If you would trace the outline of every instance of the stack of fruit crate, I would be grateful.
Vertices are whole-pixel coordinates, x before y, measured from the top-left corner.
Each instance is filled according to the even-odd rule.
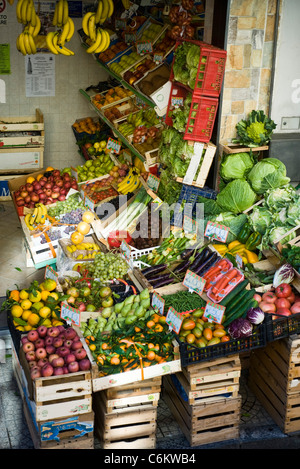
[[[94,393],[93,399],[93,403],[95,415],[95,435],[99,440],[102,448],[111,450],[116,449],[154,449],[156,444],[157,410],[161,389],[162,378],[159,376],[151,379],[147,379],[136,382],[108,388]]]
[[[295,334],[288,337],[273,341],[268,343],[266,347],[252,352],[250,357],[249,376],[249,386],[274,421],[285,434],[289,434],[300,431],[300,357],[300,340],[299,335]]]
[[[217,442],[239,438],[239,428],[241,405],[241,397],[239,393],[239,382],[241,371],[241,366],[239,355],[231,355],[231,356],[197,363],[183,367],[180,373],[164,377],[163,384],[163,398],[170,409],[173,415],[191,446],[199,446]]]

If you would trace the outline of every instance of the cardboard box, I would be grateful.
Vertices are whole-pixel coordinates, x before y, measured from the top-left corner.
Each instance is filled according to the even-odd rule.
[[[40,174],[44,174],[46,172],[45,168],[37,171],[27,174],[20,175],[15,177],[8,181],[8,185],[12,199],[13,200],[16,211],[19,216],[19,217],[24,215],[24,207],[18,207],[16,203],[14,193],[18,190],[20,186],[25,184],[28,177],[31,176],[35,178]]]
[[[39,146],[34,148],[30,147],[21,147],[0,149],[0,173],[15,172],[23,173],[27,171],[30,172],[34,170],[41,169],[43,166],[44,148],[43,146]]]

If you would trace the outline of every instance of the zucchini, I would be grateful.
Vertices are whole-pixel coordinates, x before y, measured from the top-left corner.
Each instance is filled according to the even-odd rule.
[[[228,318],[226,319],[224,323],[223,322],[224,327],[228,327],[230,323],[236,319],[241,318],[241,317],[244,318],[246,317],[246,314],[250,308],[256,307],[258,306],[258,302],[252,298],[252,299],[243,305],[233,314]]]
[[[252,298],[255,293],[255,290],[253,289],[249,290],[244,290],[244,292],[241,292],[226,308],[226,313],[227,315],[237,307],[243,303],[248,299],[248,300]]]
[[[226,306],[231,303],[232,300],[240,293],[245,289],[249,282],[249,280],[245,279],[241,282],[230,292],[228,294],[219,304],[223,306]]]
[[[243,315],[245,311],[246,307],[248,312],[249,306],[251,300],[252,303],[254,292],[255,291],[249,290],[247,295],[245,295],[242,302],[240,302],[226,314],[226,319],[223,324],[225,328],[226,327],[237,317],[239,317]]]

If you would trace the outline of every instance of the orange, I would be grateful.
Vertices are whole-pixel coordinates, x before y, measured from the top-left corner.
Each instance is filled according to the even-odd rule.
[[[11,311],[13,317],[21,317],[23,313],[23,308],[20,306],[16,304],[12,306]]]
[[[147,323],[147,327],[150,328],[154,327],[155,326],[155,322],[153,320],[149,320]]]
[[[120,364],[120,360],[118,356],[114,356],[110,359],[110,363],[113,365],[118,365]]]
[[[28,298],[29,297],[29,293],[24,289],[23,288],[20,292],[20,299],[23,300]]]
[[[149,350],[147,354],[147,358],[150,360],[154,360],[156,356],[156,354],[153,350]]]
[[[54,170],[54,168],[50,166],[46,168],[45,172],[52,171]]]
[[[92,220],[93,222],[95,218],[93,213],[90,211],[85,211],[82,216],[82,221],[83,221],[87,223],[92,223]]]
[[[84,235],[80,233],[80,232],[76,230],[71,235],[71,239],[72,243],[76,245],[82,243],[84,239]]]
[[[42,285],[43,285],[43,289],[48,291],[52,291],[56,288],[57,284],[55,280],[51,279],[50,280],[49,278],[45,280]]]
[[[22,310],[27,310],[31,308],[32,304],[32,302],[28,299],[24,299],[26,300],[22,300],[21,305],[21,307],[24,309]]]
[[[12,290],[10,293],[9,298],[14,300],[18,302],[19,302],[20,298],[20,292],[17,290]]]
[[[162,332],[163,330],[163,326],[161,324],[157,323],[158,324],[155,324],[154,328],[155,332]]]
[[[48,297],[50,294],[51,293],[47,290],[42,290],[41,295],[41,297],[42,301],[46,301]]]
[[[41,298],[41,293],[39,291],[35,290],[34,292],[30,292],[28,299],[33,303],[38,302],[40,302]]]
[[[27,321],[29,316],[33,313],[32,312],[31,310],[24,310],[22,314],[22,319],[25,321]]]
[[[94,344],[90,344],[89,347],[91,351],[95,351],[96,347],[96,345]]]
[[[47,319],[51,314],[51,309],[49,307],[45,306],[43,306],[39,311],[40,318],[41,317],[45,319]]]
[[[29,176],[26,180],[26,182],[32,184],[35,180],[36,179],[32,176]]]
[[[30,313],[32,314],[28,317],[28,321],[27,319],[29,325],[31,326],[35,326],[39,323],[40,319],[40,316],[39,315],[35,313]]]

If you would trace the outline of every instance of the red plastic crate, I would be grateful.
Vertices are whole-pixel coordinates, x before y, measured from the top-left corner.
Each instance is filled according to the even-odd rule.
[[[178,85],[174,83],[171,83],[171,89],[169,97],[168,105],[166,113],[165,120],[166,125],[171,126],[172,126],[173,123],[171,113],[175,108],[174,102],[176,102],[177,98],[180,103],[181,98],[183,103],[185,99],[189,92],[186,87]]]
[[[188,121],[183,139],[188,140],[197,141],[207,143],[210,141],[212,135],[213,129],[218,107],[218,99],[204,96],[197,96],[193,95]]]
[[[193,40],[188,40],[177,40],[175,48],[175,53],[177,48],[180,45],[184,42],[189,42],[200,46],[200,57],[195,86],[193,91],[195,95],[215,97],[219,97],[224,76],[227,53],[226,51],[201,41]],[[174,80],[173,65],[170,76],[170,80]],[[173,64],[175,60],[175,55],[174,55]]]

